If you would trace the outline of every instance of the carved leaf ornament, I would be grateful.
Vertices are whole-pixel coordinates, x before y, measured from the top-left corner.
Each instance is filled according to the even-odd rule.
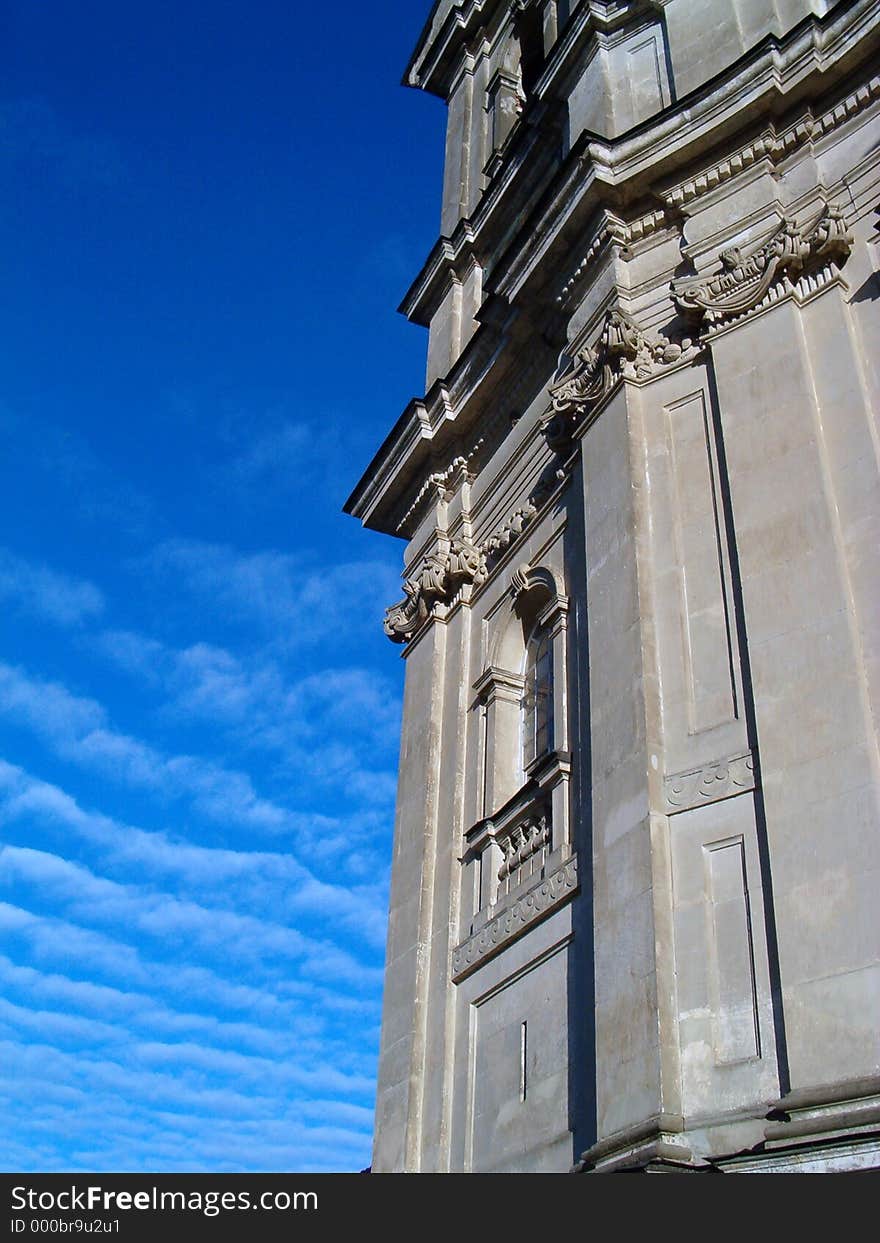
[[[835,272],[847,259],[854,243],[841,210],[826,203],[815,222],[803,229],[791,218],[784,218],[773,235],[749,254],[734,246],[720,253],[722,270],[714,275],[673,283],[672,296],[677,309],[698,326],[705,323],[707,329],[750,312],[775,295],[777,286],[784,292],[795,289],[797,281],[816,272]],[[561,355],[554,379],[548,388],[549,404],[540,427],[549,447],[560,457],[569,451],[575,433],[591,411],[622,378],[643,380],[697,350],[689,336],[675,342],[659,332],[644,330],[621,308],[609,309],[596,343]],[[428,619],[437,604],[450,604],[465,583],[481,586],[488,577],[490,562],[502,553],[534,519],[540,505],[563,472],[554,467],[542,477],[531,497],[482,545],[459,542],[426,557],[416,576],[404,581],[404,598],[385,612],[384,631],[394,642],[407,643]]]
[[[384,628],[386,635],[395,642],[406,643],[428,618],[437,603],[448,603],[464,583],[482,584],[487,575],[484,553],[476,546],[462,542],[452,543],[448,552],[432,554],[426,557],[416,578],[404,580],[405,598],[386,610]]]
[[[608,312],[596,345],[580,350],[573,358],[563,355],[549,391],[550,406],[542,421],[542,432],[550,447],[560,454],[569,446],[574,429],[588,409],[599,401],[621,376],[642,377],[652,374],[657,363],[676,362],[691,345],[689,338],[679,345],[658,334],[643,331],[629,315],[617,308]],[[404,599],[385,610],[384,631],[393,642],[407,643],[430,616],[437,604],[449,604],[465,582],[478,586],[487,580],[490,563],[502,554],[531,522],[563,474],[554,463],[540,477],[531,495],[483,544],[453,543],[448,552],[433,553],[426,557],[416,575],[404,581]]]
[[[738,246],[721,252],[722,271],[710,277],[674,283],[673,298],[679,310],[696,320],[706,319],[710,325],[738,317],[758,307],[775,285],[782,284],[786,290],[793,289],[796,281],[814,269],[829,265],[840,266],[847,260],[854,242],[840,208],[826,204],[817,220],[806,229],[801,229],[793,219],[783,218],[776,232],[758,248],[745,256]]]
[[[620,378],[643,379],[653,375],[658,366],[677,362],[693,346],[689,337],[677,343],[659,333],[644,330],[623,310],[616,307],[607,313],[600,335],[594,346],[584,348],[571,357],[565,354],[561,356],[556,376],[549,389],[550,408],[543,421],[542,430],[551,448],[558,452],[565,450],[583,416],[606,395]]]

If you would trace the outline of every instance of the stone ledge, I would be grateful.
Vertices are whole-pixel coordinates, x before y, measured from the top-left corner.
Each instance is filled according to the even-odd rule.
[[[754,757],[750,751],[739,755],[666,777],[664,781],[665,813],[670,816],[694,808],[749,792],[755,788]]]
[[[573,855],[551,875],[538,883],[504,909],[481,930],[461,943],[453,952],[452,981],[458,984],[484,963],[496,955],[573,896],[578,890],[577,856]]]

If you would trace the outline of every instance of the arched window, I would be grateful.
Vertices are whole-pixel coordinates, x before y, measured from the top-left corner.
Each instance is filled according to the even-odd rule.
[[[500,599],[489,631],[488,659],[474,685],[478,696],[473,705],[480,710],[480,777],[475,785],[477,815],[491,816],[533,778],[545,779],[536,770],[544,771],[544,761],[567,750],[565,664],[567,600],[551,570],[524,564],[512,573],[510,594]]]
[[[569,788],[571,772],[566,681],[568,600],[562,591],[562,575],[546,567],[523,563],[511,573],[509,591],[500,597],[486,620],[486,662],[474,685],[477,696],[472,705],[477,726],[471,735],[475,818],[465,835],[465,848],[461,861],[466,870],[464,911],[471,914],[467,937],[473,937],[506,904],[513,903],[568,865],[573,853],[570,831]],[[516,919],[493,939],[491,949],[479,949],[473,963],[466,953],[454,969],[463,978],[487,952],[491,954],[522,931],[522,922]],[[552,904],[522,907],[537,914],[552,909]]]
[[[545,626],[537,626],[529,639],[526,652],[524,689],[521,703],[522,719],[522,770],[527,771],[532,762],[552,750],[554,746],[553,671],[553,648],[551,636]]]

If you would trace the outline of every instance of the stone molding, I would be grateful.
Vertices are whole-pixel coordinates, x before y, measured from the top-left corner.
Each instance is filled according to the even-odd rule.
[[[767,159],[776,164],[801,147],[830,133],[846,121],[860,113],[880,96],[880,74],[874,76],[851,92],[832,107],[816,115],[811,108],[789,127],[779,130],[772,124],[756,138],[743,145],[730,155],[675,186],[659,193],[671,208],[680,208],[707,193],[762,159]],[[662,214],[655,211],[628,226],[627,232],[637,236],[645,235],[662,223]]]
[[[697,807],[730,798],[755,789],[754,760],[753,752],[749,751],[724,760],[715,762],[666,777],[664,781],[664,792],[666,803],[666,814],[670,816]]]
[[[448,550],[432,553],[425,558],[417,575],[404,581],[404,598],[386,610],[384,624],[385,633],[394,642],[407,643],[439,604],[450,604],[465,583],[480,585],[486,578],[485,558],[480,549],[469,543],[456,541],[451,544]]]
[[[853,241],[841,209],[826,203],[817,219],[806,229],[785,218],[771,237],[749,254],[734,246],[721,253],[722,273],[672,284],[673,300],[682,313],[710,331],[763,307],[788,292],[808,296],[836,274],[851,252]],[[567,456],[575,436],[593,410],[621,380],[644,381],[698,353],[699,347],[690,336],[674,340],[662,333],[642,328],[631,315],[618,306],[608,310],[595,344],[580,347],[572,354],[563,353],[547,393],[551,401],[541,420],[541,431],[557,458]],[[386,610],[385,633],[395,642],[407,643],[438,605],[452,605],[464,583],[479,587],[487,580],[491,566],[520,536],[567,473],[552,463],[542,474],[528,498],[483,543],[454,542],[447,551],[430,554],[415,577],[404,581],[405,598]],[[433,486],[440,495],[457,474],[463,477],[482,444],[480,440],[468,454],[456,457],[445,470],[429,475],[405,518],[404,524]]]
[[[519,872],[537,855],[549,850],[552,838],[549,815],[544,811],[525,818],[506,835],[497,838],[503,857],[498,873],[499,886],[516,885]]]
[[[852,91],[832,107],[816,115],[811,108],[789,126],[779,129],[772,123],[759,135],[741,146],[722,160],[708,166],[689,178],[657,193],[665,207],[655,208],[631,220],[625,220],[606,209],[599,227],[593,235],[582,258],[563,285],[555,300],[561,307],[566,304],[604,246],[613,244],[626,254],[630,246],[674,225],[680,218],[681,209],[737,176],[750,167],[764,160],[775,166],[801,148],[824,137],[880,99],[880,75],[875,75]]]
[[[447,550],[427,555],[415,577],[404,580],[404,598],[386,610],[384,629],[393,642],[407,643],[432,615],[438,605],[452,606],[465,583],[478,587],[487,580],[491,567],[518,539],[568,473],[557,461],[569,452],[574,435],[592,408],[622,379],[645,380],[663,368],[681,361],[697,351],[689,337],[677,343],[660,333],[642,329],[630,315],[618,307],[607,312],[596,344],[579,349],[573,357],[563,354],[549,390],[550,404],[541,421],[541,432],[558,459],[545,468],[526,500],[483,543],[453,542]],[[480,441],[469,456],[456,458],[447,469],[428,478],[408,514],[422,501],[432,485],[442,489],[458,471],[466,471],[471,456],[479,451]]]
[[[526,153],[530,176],[486,192],[470,218],[459,221],[450,237],[439,240],[412,290],[423,290],[435,280],[430,274],[450,264],[460,274],[475,255],[492,253],[500,194],[514,194],[516,209],[532,222],[523,233],[519,256],[504,265],[504,275],[487,276],[480,330],[466,347],[473,361],[455,366],[455,407],[444,413],[435,397],[412,403],[345,506],[371,527],[393,533],[410,496],[400,505],[408,485],[418,488],[409,467],[420,471],[435,434],[447,439],[454,419],[471,425],[471,411],[479,411],[479,423],[489,413],[483,400],[469,401],[488,365],[482,344],[491,337],[491,352],[500,348],[494,319],[491,332],[482,315],[496,297],[500,306],[516,309],[517,295],[536,263],[562,249],[571,263],[566,230],[575,202],[595,221],[583,243],[592,245],[598,231],[608,230],[617,254],[654,234],[681,227],[681,214],[696,199],[725,193],[725,184],[751,168],[766,166],[771,172],[801,151],[824,148],[842,130],[870,116],[880,96],[880,74],[868,63],[848,64],[877,21],[875,0],[854,0],[846,5],[834,5],[825,18],[809,17],[779,39],[762,40],[743,63],[703,86],[686,107],[662,112],[652,123],[612,140],[582,134],[560,172],[559,185],[535,221],[525,212],[534,177],[539,177],[532,146]],[[415,292],[402,308],[423,324],[431,317]],[[659,182],[649,152],[661,143],[669,161]],[[814,96],[823,95],[834,102],[805,103],[802,85],[815,74]],[[765,115],[759,133],[735,134],[745,118]],[[777,120],[792,91],[798,96],[789,120]],[[577,258],[550,296],[552,302],[581,258]],[[618,215],[627,217],[622,234]],[[639,214],[630,221],[630,204]],[[580,279],[596,265],[588,263]]]
[[[552,847],[553,828],[550,802],[536,794],[535,783],[530,782],[507,806],[508,810],[479,822],[466,835],[467,848],[462,862],[480,861],[481,885],[484,885],[471,929],[473,935],[486,926],[487,917],[507,902],[511,892],[521,891],[529,881],[535,883],[542,878],[544,868]]]
[[[545,502],[565,478],[567,472],[557,468],[554,464],[543,472],[523,504],[515,509],[511,514],[481,545],[488,568],[495,563],[518,539],[523,532],[534,520]]]
[[[663,227],[680,209],[763,159],[775,166],[801,147],[818,141],[869,107],[880,95],[880,76],[874,73],[853,88],[841,100],[821,109],[805,108],[786,126],[770,121],[760,133],[737,145],[732,153],[674,181],[665,188],[653,184],[645,189],[662,200],[668,211],[651,210],[629,224],[614,218],[619,205],[602,192],[607,182],[617,187],[622,177],[630,178],[641,161],[634,158],[652,138],[650,127],[633,140],[625,136],[593,139],[581,159],[584,169],[598,173],[596,192],[602,196],[600,207],[608,211],[609,223],[602,226],[591,244],[598,250],[609,239],[623,246]],[[787,89],[789,74],[801,79],[806,67],[820,75],[828,72],[828,45],[844,43],[857,29],[872,20],[868,4],[849,6],[853,11],[841,19],[842,35],[828,31],[819,36],[816,19],[789,32],[776,47],[768,46],[766,40],[752,50],[752,70],[748,83],[761,96]],[[482,237],[484,220],[492,216],[491,194],[487,193],[470,219],[464,218],[452,239],[441,239],[451,248],[445,262],[458,264],[464,249],[485,249]],[[685,137],[689,129],[703,129],[705,112],[716,116],[718,109],[714,91],[701,92],[702,97],[673,144],[667,118],[657,117],[654,123],[667,143],[682,152],[682,160],[692,165]],[[733,96],[740,96],[741,109],[753,100],[744,79],[738,79]],[[436,261],[433,250],[422,272]],[[629,201],[639,202],[639,195],[632,194]],[[564,301],[568,294],[563,293],[556,301]]]
[[[460,485],[465,479],[473,479],[476,473],[474,466],[485,443],[485,437],[481,437],[469,450],[452,458],[445,467],[431,473],[426,477],[410,506],[397,526],[397,532],[401,533],[407,530],[411,521],[417,514],[433,490],[438,500],[449,500],[454,496]]]
[[[541,566],[532,566],[529,562],[524,562],[516,568],[511,576],[510,591],[514,600],[532,591],[543,589],[550,598],[552,614],[567,608],[567,599],[559,593],[559,585],[551,571]]]
[[[458,983],[517,939],[530,928],[569,900],[578,890],[577,856],[573,855],[553,873],[511,903],[479,931],[455,948],[452,961],[452,981]]]
[[[649,1118],[600,1139],[581,1155],[569,1172],[577,1174],[586,1174],[633,1170],[662,1169],[674,1169],[682,1172],[700,1167],[693,1165],[693,1156],[684,1136],[684,1119],[679,1115],[655,1114]]]
[[[706,336],[791,294],[806,299],[836,277],[852,251],[853,239],[841,209],[826,201],[818,217],[806,228],[784,217],[775,232],[763,243],[748,253],[735,246],[721,252],[722,272],[672,283],[672,297],[677,309]],[[560,457],[568,453],[575,435],[589,415],[622,379],[642,381],[698,352],[691,337],[675,341],[661,333],[644,329],[627,312],[616,306],[607,312],[596,342],[562,355],[548,391],[550,402],[540,426],[549,447]],[[453,604],[464,583],[479,587],[487,580],[490,566],[517,540],[566,473],[550,466],[527,499],[482,545],[454,541],[447,550],[429,554],[415,577],[404,581],[404,598],[386,610],[384,631],[393,642],[407,643],[438,606]],[[404,519],[404,524],[434,486],[442,498],[448,485],[465,476],[470,462],[483,444],[480,440],[468,454],[458,456],[442,471],[429,475]]]
[[[826,202],[818,218],[807,228],[799,226],[793,218],[783,217],[777,229],[763,244],[746,254],[737,246],[723,250],[720,256],[723,271],[710,276],[672,283],[672,296],[677,309],[697,324],[711,330],[762,308],[786,294],[798,292],[798,284],[803,283],[801,294],[812,292],[816,276],[823,272],[832,277],[845,262],[853,248],[853,239],[841,209]]]
[[[573,356],[563,353],[555,376],[549,388],[550,405],[542,420],[542,431],[550,447],[558,453],[565,452],[584,418],[623,378],[639,380],[650,378],[663,366],[679,362],[693,351],[693,342],[689,337],[677,342],[660,333],[641,328],[627,312],[615,307],[608,311],[595,345],[579,348]]]
[[[525,682],[524,675],[512,672],[490,664],[485,671],[473,684],[473,688],[477,693],[478,698],[487,704],[499,698],[519,703],[521,699]]]
[[[606,244],[615,244],[624,248],[627,243],[628,226],[618,217],[607,211],[603,215],[602,224],[593,235],[582,258],[575,269],[567,279],[556,299],[556,303],[562,306],[566,304],[582,278],[587,274],[596,258]],[[665,212],[656,212],[665,219]]]
[[[492,566],[518,539],[522,533],[533,521],[543,505],[566,477],[567,472],[552,464],[542,474],[527,498],[495,532],[479,544],[463,541],[453,541],[447,550],[434,552],[425,557],[416,576],[404,580],[404,599],[385,610],[384,632],[395,643],[408,643],[439,606],[452,607],[466,583],[478,588],[487,581]]]

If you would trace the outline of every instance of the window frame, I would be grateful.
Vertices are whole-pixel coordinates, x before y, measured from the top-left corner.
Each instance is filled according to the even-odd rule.
[[[527,776],[535,763],[555,750],[555,666],[553,636],[548,626],[539,620],[535,624],[526,643],[524,663],[524,685],[521,703],[521,763],[523,775]]]
[[[480,786],[478,819],[464,835],[465,899],[463,914],[472,933],[573,856],[569,805],[572,756],[568,752],[567,631],[568,598],[560,591],[560,582],[550,569],[525,563],[512,573],[506,608],[499,602],[494,640],[489,646],[488,661],[473,686],[478,695],[472,705],[479,727],[476,777]],[[528,732],[524,718],[524,704],[529,704],[528,680],[531,674],[537,691],[539,678],[545,690],[546,716],[527,751]]]

